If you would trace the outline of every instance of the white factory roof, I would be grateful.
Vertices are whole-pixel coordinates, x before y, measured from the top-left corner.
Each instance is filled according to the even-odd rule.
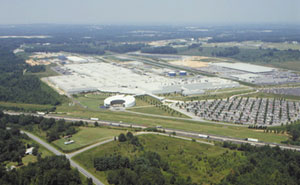
[[[212,63],[211,65],[213,65],[228,68],[244,71],[255,73],[268,72],[273,71],[276,69],[274,68],[268,67],[256,65],[245,63],[235,62],[237,63],[220,62],[216,63]]]
[[[67,59],[74,62],[87,62],[87,60],[83,58],[75,56],[68,56]]]
[[[180,92],[183,87],[188,89],[191,88],[196,91],[202,92],[202,90],[207,89],[222,88],[233,85],[237,87],[238,83],[226,79],[216,78],[198,77],[182,78],[171,78],[155,73],[147,72],[137,73],[136,70],[127,68],[121,65],[110,63],[99,62],[95,63],[73,64],[63,65],[62,70],[68,71],[69,75],[64,75],[51,77],[47,78],[58,88],[70,94],[91,91],[114,92],[126,94],[139,94],[146,93],[159,94],[173,92]]]
[[[261,75],[250,73],[247,73],[243,74],[235,74],[230,76],[245,80],[250,80],[256,78],[261,77]]]

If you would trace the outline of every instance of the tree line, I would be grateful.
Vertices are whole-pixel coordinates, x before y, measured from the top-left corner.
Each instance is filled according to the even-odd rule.
[[[77,122],[72,122],[68,123],[63,119],[56,121],[55,119],[51,118],[38,117],[29,115],[10,115],[4,114],[0,110],[0,124],[4,127],[6,127],[6,125],[19,126],[20,126],[29,131],[32,131],[34,125],[37,125],[39,129],[46,132],[46,139],[50,142],[51,142],[58,139],[63,136],[76,134],[75,133],[77,132],[76,126],[82,126],[85,124],[81,121]]]

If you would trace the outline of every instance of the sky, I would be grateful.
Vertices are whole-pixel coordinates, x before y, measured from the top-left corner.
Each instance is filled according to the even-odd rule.
[[[0,24],[28,24],[45,23],[68,24],[191,24],[224,23],[224,24],[247,23],[300,23],[300,0],[0,0]]]

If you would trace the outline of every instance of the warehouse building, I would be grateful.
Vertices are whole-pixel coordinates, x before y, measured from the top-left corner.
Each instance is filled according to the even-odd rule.
[[[253,73],[258,73],[271,72],[277,70],[274,68],[268,67],[256,65],[245,63],[235,62],[237,63],[220,62],[216,63],[211,63],[211,65],[217,66],[225,68],[233,69],[237,70],[242,71]]]

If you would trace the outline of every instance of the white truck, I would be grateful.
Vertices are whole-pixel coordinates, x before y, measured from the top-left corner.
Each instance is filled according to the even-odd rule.
[[[201,138],[205,138],[206,139],[210,137],[207,135],[202,134],[198,134],[198,137]]]
[[[247,141],[256,142],[258,142],[258,139],[252,138],[246,138]]]
[[[99,118],[92,118],[91,116],[90,120],[95,121],[99,121]]]

